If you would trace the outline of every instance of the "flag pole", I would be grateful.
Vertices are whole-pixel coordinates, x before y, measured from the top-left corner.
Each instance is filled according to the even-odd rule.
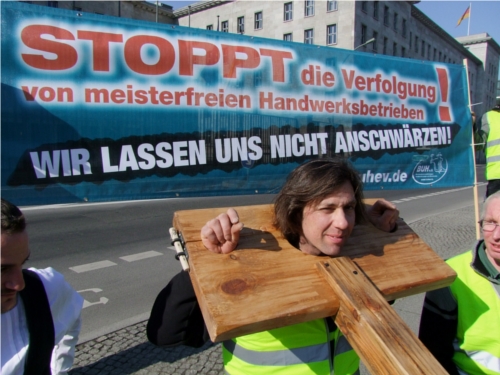
[[[469,8],[468,26],[468,34],[467,34],[469,37],[470,33],[470,29],[471,13],[472,10],[471,5],[473,3],[470,3]]]

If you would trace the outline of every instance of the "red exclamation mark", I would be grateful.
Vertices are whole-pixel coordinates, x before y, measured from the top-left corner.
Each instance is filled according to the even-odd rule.
[[[436,68],[437,71],[439,84],[441,92],[442,104],[448,102],[448,98],[449,84],[447,70],[442,68]],[[449,122],[451,119],[450,110],[448,106],[443,106],[439,105],[439,117],[441,121]]]

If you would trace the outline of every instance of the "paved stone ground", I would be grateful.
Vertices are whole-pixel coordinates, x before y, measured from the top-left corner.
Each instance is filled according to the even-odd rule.
[[[223,369],[220,344],[208,344],[198,349],[182,346],[171,348],[158,348],[147,341],[145,330],[146,322],[142,322],[81,344],[77,345],[74,368],[68,373],[72,375],[83,374],[107,374],[126,375],[130,374],[151,375],[163,374],[174,375],[195,375],[199,374],[218,375],[223,375]],[[447,212],[409,224],[411,228],[444,259],[448,258],[471,248],[475,241],[474,213],[472,206],[461,209]],[[423,295],[419,295],[397,300],[394,307],[413,331],[417,333]],[[362,375],[370,374],[363,365],[360,370]]]
[[[128,374],[147,375],[158,375],[162,374],[175,375],[196,375],[200,374],[213,375],[223,374],[223,368],[220,344],[215,345],[210,343],[198,349],[191,348],[186,346],[179,346],[171,348],[160,348],[148,343],[146,336],[146,322],[141,322],[118,331],[81,344],[77,346],[74,367],[68,374],[74,375],[79,374],[103,374],[124,375]]]

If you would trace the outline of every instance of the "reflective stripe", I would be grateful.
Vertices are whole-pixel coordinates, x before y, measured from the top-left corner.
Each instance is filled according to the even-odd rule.
[[[496,162],[500,161],[500,155],[496,156],[492,156],[487,158],[487,162],[490,163]]]
[[[293,349],[289,349],[274,351],[254,351],[246,349],[238,345],[232,340],[228,340],[223,343],[226,350],[238,358],[250,364],[258,366],[283,366],[301,364],[306,364],[312,362],[316,362],[328,360],[329,350],[329,344],[326,343]]]
[[[449,320],[456,319],[456,314],[454,313],[448,313],[435,307],[431,304],[424,301],[424,307],[425,309],[434,313],[437,315],[438,315],[444,319]]]
[[[498,358],[487,352],[483,351],[475,351],[477,352],[473,352],[467,353],[471,359],[478,363],[489,370],[493,371],[498,372],[500,373],[500,358]]]
[[[461,348],[456,338],[453,344],[455,352],[460,352],[489,370],[494,371],[500,373],[500,359],[489,353],[485,351],[466,351]]]
[[[500,139],[497,139],[493,140],[487,142],[487,147],[491,147],[493,146],[500,145]]]
[[[347,352],[353,350],[347,339],[342,335],[338,337],[338,341],[335,346],[335,352],[334,356],[336,356]]]

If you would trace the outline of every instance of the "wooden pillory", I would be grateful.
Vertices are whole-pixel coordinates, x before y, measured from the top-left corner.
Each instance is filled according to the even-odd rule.
[[[289,244],[272,224],[273,205],[235,207],[244,226],[237,249],[229,254],[216,254],[206,250],[200,239],[200,229],[208,221],[228,208],[177,211],[174,215],[174,226],[181,238],[187,251],[190,276],[212,341],[217,342],[248,334],[331,316],[372,374],[447,374],[399,316],[386,301],[424,292],[450,285],[456,276],[453,270],[400,219],[396,233],[382,232],[369,224],[357,225],[343,252],[345,256],[337,258],[321,257],[304,254]],[[366,204],[371,204],[376,200],[367,199]]]

